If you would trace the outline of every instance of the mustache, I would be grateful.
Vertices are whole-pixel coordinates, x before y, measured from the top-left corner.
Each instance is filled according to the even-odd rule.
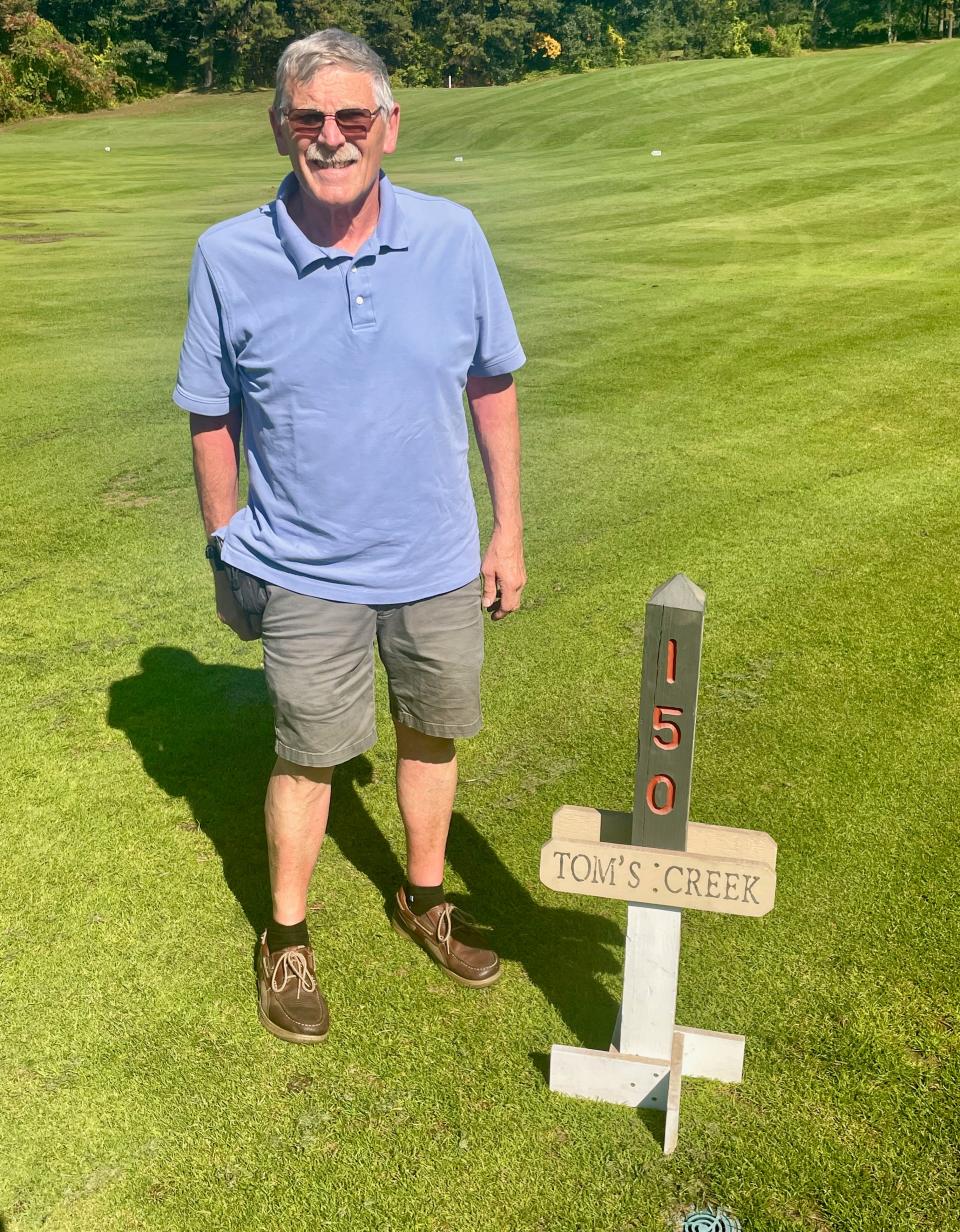
[[[314,141],[304,153],[308,161],[315,163],[322,167],[340,167],[349,165],[359,160],[361,156],[358,148],[349,142],[331,152],[321,145],[319,141]]]

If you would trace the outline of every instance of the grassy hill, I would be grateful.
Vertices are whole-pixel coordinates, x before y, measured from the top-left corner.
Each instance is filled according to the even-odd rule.
[[[382,903],[399,878],[403,835],[392,794],[389,722],[381,694],[381,745],[340,774],[330,834],[315,882],[311,924],[334,1031],[322,1049],[284,1047],[258,1027],[249,957],[267,908],[260,806],[272,740],[257,646],[239,644],[214,623],[183,415],[170,405],[192,243],[206,225],[269,199],[283,172],[266,125],[267,94],[169,98],[98,116],[37,121],[0,131],[0,308],[4,725],[0,945],[0,1226],[12,1232],[335,1228],[417,1230],[663,1230],[692,1205],[724,1204],[752,1230],[944,1229],[955,1215],[960,1107],[957,791],[960,764],[956,558],[960,453],[957,335],[960,45],[934,44],[771,60],[668,64],[491,89],[404,93],[400,149],[386,168],[398,183],[459,199],[475,210],[496,252],[529,358],[522,384],[530,577],[525,611],[488,632],[484,734],[464,747],[449,883],[477,916],[494,924],[508,974],[488,996],[453,987],[388,929]],[[654,586],[681,569],[706,589],[708,601],[692,813],[699,820],[767,829],[780,844],[778,907],[762,921],[686,914],[678,1021],[748,1036],[743,1086],[685,1082],[679,1149],[664,1161],[657,1118],[550,1094],[543,1073],[551,1043],[607,1047],[621,984],[623,905],[554,895],[537,882],[538,852],[560,803],[630,808],[644,604]]]

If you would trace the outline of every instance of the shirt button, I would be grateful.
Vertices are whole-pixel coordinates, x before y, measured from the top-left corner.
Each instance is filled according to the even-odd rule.
[[[357,296],[355,300],[357,305],[362,305],[364,302],[364,296]]]

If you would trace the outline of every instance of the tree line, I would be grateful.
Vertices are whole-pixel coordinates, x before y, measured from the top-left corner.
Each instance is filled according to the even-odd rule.
[[[954,36],[954,0],[607,0],[339,0],[0,0],[0,121],[53,111],[89,110],[138,97],[186,88],[242,88],[270,84],[277,59],[286,43],[313,30],[335,25],[365,37],[383,56],[397,85],[413,86],[501,84],[541,71],[575,72],[659,59],[798,54],[802,50],[906,39]]]

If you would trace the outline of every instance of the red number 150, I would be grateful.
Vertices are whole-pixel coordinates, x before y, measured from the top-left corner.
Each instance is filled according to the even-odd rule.
[[[669,751],[678,748],[681,738],[681,731],[677,724],[665,716],[682,716],[683,712],[681,708],[654,705],[652,722],[654,743],[661,749]],[[646,790],[646,805],[651,812],[661,815],[671,812],[674,806],[676,793],[676,784],[669,775],[658,773],[651,777]],[[675,639],[669,639],[667,651],[666,680],[668,684],[676,683],[677,645]],[[658,788],[662,789],[659,795],[662,802],[658,803]]]

